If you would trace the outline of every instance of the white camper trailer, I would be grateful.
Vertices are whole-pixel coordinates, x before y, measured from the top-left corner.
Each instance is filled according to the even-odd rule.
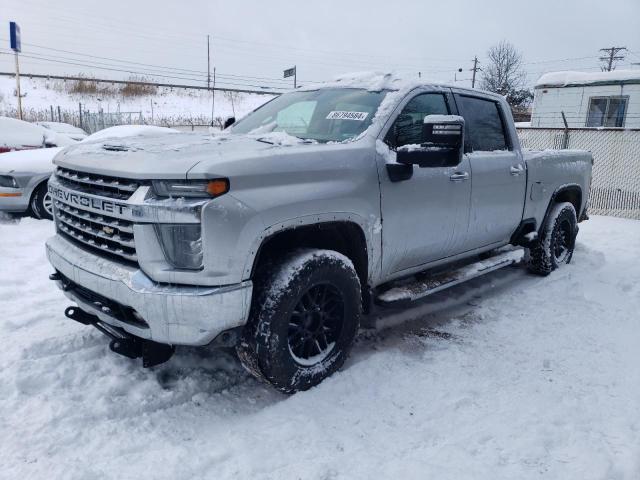
[[[616,70],[609,72],[588,73],[574,72],[557,72],[544,74],[535,84],[531,123],[531,127],[554,128],[624,128],[630,129],[640,128],[640,69],[635,70]]]

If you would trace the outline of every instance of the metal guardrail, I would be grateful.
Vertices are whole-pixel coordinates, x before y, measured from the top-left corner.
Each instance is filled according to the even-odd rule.
[[[21,72],[19,76],[32,78],[66,80],[77,81],[91,81],[99,83],[122,84],[163,87],[186,89],[225,91],[241,93],[270,94],[268,95],[280,95],[284,91],[274,91],[266,89],[244,89],[221,87],[213,87],[179,84],[162,83],[138,81],[101,79],[85,77],[71,76],[62,76],[24,73]],[[0,76],[4,76],[15,77],[15,73],[11,72],[0,72]]]

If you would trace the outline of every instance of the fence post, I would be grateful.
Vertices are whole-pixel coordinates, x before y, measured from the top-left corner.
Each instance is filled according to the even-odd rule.
[[[54,106],[50,105],[50,112],[51,118],[51,122],[54,122],[54,114],[53,107]]]
[[[79,126],[82,130],[83,125],[82,118],[82,105],[79,101]]]
[[[569,139],[569,131],[568,124],[564,111],[561,112],[561,113],[564,125],[564,129],[563,144],[562,149],[568,149]]]

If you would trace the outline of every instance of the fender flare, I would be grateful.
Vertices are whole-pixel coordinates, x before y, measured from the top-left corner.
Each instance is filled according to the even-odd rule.
[[[380,219],[369,221],[360,215],[347,212],[333,212],[329,213],[307,215],[293,218],[276,223],[266,228],[254,239],[243,268],[243,279],[250,278],[261,250],[268,240],[282,232],[305,226],[311,226],[326,223],[342,222],[355,224],[362,231],[367,247],[367,253],[370,278],[376,269],[379,270],[381,257],[381,229],[376,227]]]

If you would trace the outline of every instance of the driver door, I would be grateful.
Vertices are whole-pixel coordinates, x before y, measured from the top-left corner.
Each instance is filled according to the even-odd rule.
[[[412,177],[398,181],[392,181],[386,169],[385,160],[381,158],[381,206],[383,223],[382,238],[383,261],[382,266],[384,274],[401,276],[400,272],[420,269],[419,267],[457,253],[455,248],[465,236],[468,224],[471,189],[471,172],[467,156],[462,156],[461,164],[453,167],[435,167],[421,168],[414,165]],[[433,114],[453,114],[454,103],[446,93],[433,91],[416,94],[403,105],[389,130],[384,135],[384,142],[389,149],[386,162],[395,162],[397,148],[404,145],[422,143],[422,127],[425,116]]]

